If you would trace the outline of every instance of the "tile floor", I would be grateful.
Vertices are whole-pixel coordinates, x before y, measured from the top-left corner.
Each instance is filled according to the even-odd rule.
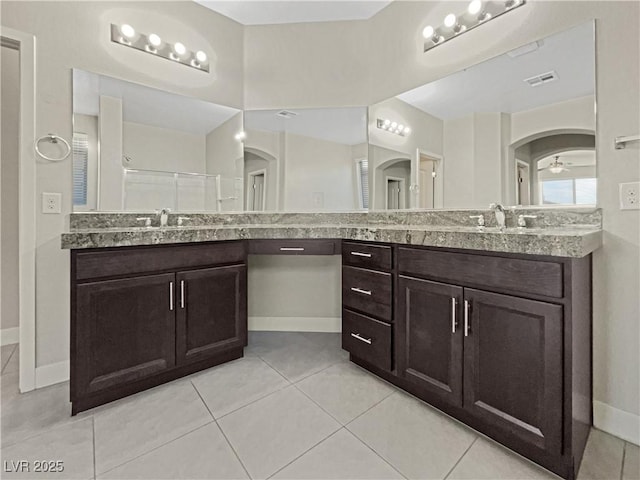
[[[21,395],[17,393],[17,347],[2,347],[1,478],[118,479],[241,479],[246,478],[311,479],[553,479],[557,477],[348,362],[337,334],[250,332],[250,344],[244,358],[71,417],[67,382]],[[639,447],[593,429],[579,476],[579,480],[639,480]],[[63,473],[7,473],[18,460],[28,460],[32,469],[36,460],[63,460]]]

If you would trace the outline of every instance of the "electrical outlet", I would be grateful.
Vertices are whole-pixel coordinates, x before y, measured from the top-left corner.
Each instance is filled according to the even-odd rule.
[[[42,192],[42,213],[47,214],[61,214],[61,193],[50,193]]]
[[[640,182],[632,182],[628,183],[623,183],[619,184],[620,210],[640,210]]]

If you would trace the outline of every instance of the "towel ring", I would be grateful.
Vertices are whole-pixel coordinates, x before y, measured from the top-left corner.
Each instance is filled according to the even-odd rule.
[[[71,152],[71,148],[68,142],[63,138],[57,135],[53,134],[48,134],[39,138],[35,141],[34,146],[36,153],[43,158],[49,161],[58,162],[63,160],[67,158]],[[56,158],[50,157],[42,153],[39,149],[39,143],[44,140],[47,140],[54,144],[57,144],[59,139],[65,146],[67,151],[62,157]]]

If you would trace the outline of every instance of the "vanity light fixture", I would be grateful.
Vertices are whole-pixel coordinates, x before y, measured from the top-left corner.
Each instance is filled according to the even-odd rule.
[[[202,50],[195,51],[190,51],[183,43],[179,42],[171,43],[163,41],[159,35],[154,33],[147,34],[139,33],[129,24],[116,25],[111,23],[111,38],[112,42],[152,54],[202,71],[209,72],[209,68],[208,55]]]
[[[402,136],[408,136],[411,132],[410,127],[404,125],[394,121],[388,119],[384,119],[378,118],[377,121],[377,128]]]
[[[449,40],[490,20],[496,18],[525,4],[527,0],[472,0],[465,11],[458,15],[450,13],[445,17],[441,26],[437,27],[430,25],[425,26],[422,32],[424,39],[424,52],[444,43]]]

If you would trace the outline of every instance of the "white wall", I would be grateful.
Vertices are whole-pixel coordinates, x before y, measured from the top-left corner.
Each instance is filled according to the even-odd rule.
[[[166,171],[173,172],[205,173],[205,136],[165,128],[124,121],[123,126],[123,154],[131,158],[128,168]]]
[[[123,149],[123,128],[122,99],[113,97],[99,96],[98,135],[100,149],[99,158],[99,177],[98,202],[97,209],[105,211],[119,211],[123,209],[123,159],[122,155]]]
[[[206,174],[221,175],[220,196],[224,199],[220,206],[222,211],[242,211],[244,203],[244,190],[243,186],[244,170],[243,143],[234,137],[243,130],[243,114],[240,112],[207,134],[206,139]]]
[[[472,114],[461,118],[446,120],[444,124],[444,194],[444,207],[449,208],[464,208],[474,204],[474,119]]]
[[[557,130],[569,130],[596,131],[595,100],[593,96],[586,96],[530,110],[515,113],[511,115],[511,144],[543,132]]]
[[[242,107],[244,91],[243,68],[243,29],[240,25],[193,2],[38,2],[2,1],[0,5],[2,25],[36,36],[36,136],[51,132],[72,139],[72,95],[71,68],[78,68],[226,105]],[[60,249],[60,235],[65,229],[66,216],[71,212],[71,164],[69,160],[59,163],[36,162],[36,196],[39,200],[42,192],[62,192],[62,215],[46,215],[36,212],[36,285],[36,337],[37,367],[69,361],[69,253]],[[109,39],[109,23],[130,23],[143,32],[157,32],[162,38],[180,40],[185,44],[209,52],[213,71],[208,74],[113,43]]]
[[[330,210],[357,210],[356,199],[354,194],[355,178],[355,170],[351,146],[294,134],[285,133],[286,157],[285,190],[286,194],[284,208],[288,211],[305,211],[321,209]]]
[[[19,310],[18,299],[18,231],[16,227],[18,222],[19,138],[19,52],[14,49],[2,46],[1,63],[1,93],[2,109],[1,130],[1,167],[0,171],[1,185],[0,217],[1,223],[1,246],[0,259],[1,265],[0,290],[1,294],[0,305],[0,329],[5,330],[18,327]]]

